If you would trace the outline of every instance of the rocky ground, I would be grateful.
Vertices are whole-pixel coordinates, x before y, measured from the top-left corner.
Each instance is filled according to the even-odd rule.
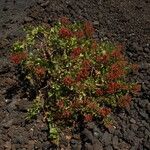
[[[0,150],[37,150],[53,150],[57,149],[66,150],[141,150],[149,150],[150,146],[150,102],[149,104],[150,96],[150,48],[150,15],[150,2],[146,0],[97,0],[31,0],[0,0],[0,115]],[[97,34],[97,38],[108,38],[112,40],[122,42],[126,48],[126,54],[131,62],[135,62],[140,65],[140,69],[138,73],[128,77],[132,80],[135,79],[142,84],[142,90],[140,94],[132,100],[130,109],[124,110],[116,114],[115,118],[116,120],[116,129],[108,130],[98,126],[93,122],[87,125],[80,133],[74,134],[71,140],[68,137],[66,133],[61,140],[60,147],[56,148],[52,145],[48,139],[47,131],[48,129],[45,123],[42,121],[41,116],[29,123],[25,122],[25,117],[28,109],[32,102],[26,98],[22,96],[22,88],[21,81],[19,80],[16,66],[12,65],[9,61],[8,57],[10,52],[10,46],[14,40],[23,36],[23,32],[21,30],[22,26],[27,24],[50,23],[55,20],[56,20],[61,16],[67,16],[73,20],[88,20],[92,21],[96,29]]]

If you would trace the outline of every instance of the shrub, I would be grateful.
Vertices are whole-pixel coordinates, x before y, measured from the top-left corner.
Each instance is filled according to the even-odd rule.
[[[118,107],[129,107],[132,95],[140,91],[140,85],[136,83],[127,82],[126,77],[129,73],[133,71],[133,68],[137,69],[137,66],[129,63],[123,54],[123,47],[108,41],[97,41],[93,38],[94,28],[90,22],[80,23],[79,22],[71,23],[68,18],[63,17],[55,24],[51,26],[46,26],[28,27],[26,37],[24,40],[16,42],[13,47],[13,55],[10,57],[13,62],[17,64],[21,63],[22,68],[26,73],[31,85],[37,89],[37,98],[34,99],[36,103],[38,97],[38,105],[34,103],[34,107],[30,109],[30,119],[36,115],[41,111],[44,110],[45,116],[50,123],[55,123],[56,126],[60,127],[60,124],[67,125],[71,124],[78,119],[79,115],[83,117],[85,122],[92,121],[94,117],[104,120],[104,125],[108,123],[108,117],[112,114],[114,109]],[[39,103],[39,99],[40,97],[44,99],[44,104]],[[46,92],[42,93],[44,87]],[[37,106],[37,109],[33,108]]]

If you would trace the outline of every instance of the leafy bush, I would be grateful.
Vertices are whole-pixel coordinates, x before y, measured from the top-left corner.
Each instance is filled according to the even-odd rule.
[[[99,118],[103,120],[104,124],[108,122],[108,118],[116,107],[128,107],[130,104],[131,98],[133,94],[137,94],[140,89],[140,85],[136,83],[127,82],[126,77],[129,73],[137,69],[137,65],[131,65],[123,55],[123,47],[108,41],[97,41],[93,38],[94,28],[90,22],[86,22],[82,23],[78,22],[71,23],[68,18],[63,17],[56,23],[51,26],[44,25],[35,27],[29,27],[27,30],[26,38],[15,43],[13,47],[13,53],[10,58],[15,64],[21,64],[22,68],[27,74],[26,78],[31,82],[29,83],[37,89],[37,97],[34,106],[30,110],[30,119],[36,115],[43,109],[51,124],[52,122],[59,126],[61,124],[67,125],[77,120],[81,116],[83,117],[85,122],[91,121],[95,118]],[[45,102],[39,102],[40,96]],[[47,92],[41,92],[43,88]]]

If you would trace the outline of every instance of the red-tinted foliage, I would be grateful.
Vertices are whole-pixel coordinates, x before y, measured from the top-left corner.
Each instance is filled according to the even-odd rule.
[[[111,65],[109,73],[107,75],[107,79],[110,80],[114,80],[121,77],[122,76],[126,74],[125,69],[124,71],[123,62],[121,65],[121,62],[117,63],[119,62],[115,63]]]
[[[102,96],[104,93],[105,92],[101,89],[97,89],[96,92],[96,93],[98,96]]]
[[[68,19],[70,18],[65,17],[61,17],[60,20],[61,24],[66,25],[71,24],[70,20]]]
[[[71,53],[71,58],[73,59],[77,58],[80,54],[82,50],[80,47],[76,47],[78,48],[74,48]]]
[[[114,50],[113,52],[112,50],[111,57],[113,57],[117,59],[123,59],[124,58],[123,55],[120,50]]]
[[[46,69],[44,67],[38,66],[35,68],[35,73],[39,76],[44,76],[45,74]]]
[[[86,59],[85,59],[82,64],[82,67],[87,69],[88,71],[90,69],[91,65],[91,64],[90,60]]]
[[[84,38],[84,36],[85,36],[83,31],[78,31],[74,32],[74,35],[78,38]]]
[[[107,92],[108,94],[112,94],[116,93],[119,88],[120,90],[120,84],[116,82],[110,82],[109,84],[108,82],[108,87]]]
[[[73,85],[71,84],[75,81],[71,78],[73,77],[67,76],[63,79],[63,83],[67,86]]]
[[[105,117],[111,113],[111,109],[109,108],[103,107],[105,108],[101,108],[99,111],[99,114],[103,117]]]
[[[128,107],[130,105],[131,99],[132,99],[130,95],[127,94],[121,97],[120,98],[118,101],[118,105],[121,107]]]
[[[92,37],[94,33],[94,29],[92,23],[87,21],[87,22],[84,23],[84,31],[87,37]]]
[[[84,121],[87,122],[91,122],[92,120],[92,115],[90,114],[85,114],[84,117]]]
[[[21,63],[21,61],[25,60],[27,57],[27,53],[25,52],[17,52],[19,53],[15,53],[10,56],[10,60],[14,63],[17,64]]]
[[[97,103],[93,101],[87,100],[86,103],[86,107],[92,110],[97,110]]]
[[[63,27],[59,30],[59,36],[63,38],[69,38],[73,36],[73,35],[70,29]]]
[[[101,55],[96,57],[96,61],[101,63],[106,64],[108,63],[109,59],[110,58],[108,54],[106,55]]]
[[[90,73],[89,69],[85,68],[83,68],[78,72],[77,77],[77,81],[80,81],[87,78],[88,77]]]

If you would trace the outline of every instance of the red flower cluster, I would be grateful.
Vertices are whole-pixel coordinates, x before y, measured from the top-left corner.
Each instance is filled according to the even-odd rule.
[[[84,121],[87,122],[91,122],[92,120],[92,115],[90,114],[85,114],[84,117]]]
[[[60,20],[61,24],[66,25],[67,25],[71,23],[69,19],[66,17],[61,17]]]
[[[103,117],[105,117],[111,113],[111,109],[109,108],[103,107],[105,108],[101,108],[99,111],[99,114]]]
[[[71,58],[73,59],[77,58],[80,54],[82,50],[80,47],[76,47],[78,48],[74,48],[71,53]]]
[[[62,27],[59,31],[59,36],[63,38],[68,38],[72,37],[73,34],[72,33],[68,28]]]
[[[94,29],[92,23],[87,21],[87,22],[84,23],[84,30],[87,37],[92,37],[94,33]]]
[[[67,76],[63,79],[63,83],[67,86],[73,85],[71,84],[75,81],[69,76]]]
[[[100,96],[104,95],[104,91],[100,89],[97,89],[96,92],[97,95]]]
[[[103,55],[99,56],[96,57],[96,61],[101,63],[106,64],[108,63],[109,59],[110,58],[108,54],[107,55]]]
[[[82,67],[85,68],[90,69],[91,65],[91,64],[90,60],[86,59],[85,59],[82,64]]]
[[[77,81],[82,81],[80,80],[84,79],[88,77],[90,73],[88,69],[84,68],[82,68],[77,75]]]
[[[21,63],[21,61],[26,59],[27,57],[27,53],[25,52],[19,52],[15,54],[13,54],[10,56],[10,60],[14,63],[17,64]]]
[[[123,55],[120,50],[114,50],[113,52],[112,50],[111,56],[118,59],[123,59],[124,58]]]
[[[119,99],[118,104],[120,107],[128,107],[132,99],[130,95],[127,94],[123,96]]]
[[[124,68],[124,64],[120,62],[120,65],[117,61],[117,63],[113,64],[110,69],[110,71],[107,75],[107,79],[112,80],[114,80],[121,77],[121,76],[125,75],[126,72],[125,71],[123,68]]]
[[[84,79],[89,76],[90,72],[91,64],[89,60],[84,60],[82,66],[82,67],[78,74],[77,75],[77,81],[82,81],[80,80]]]
[[[35,73],[39,76],[44,76],[45,74],[46,69],[43,67],[39,66],[35,68]]]
[[[118,88],[119,90],[120,88],[121,87],[119,83],[115,82],[110,82],[108,85],[107,93],[109,94],[113,94],[117,92]]]
[[[84,38],[84,36],[85,36],[83,31],[78,31],[74,32],[74,35],[78,38]]]

